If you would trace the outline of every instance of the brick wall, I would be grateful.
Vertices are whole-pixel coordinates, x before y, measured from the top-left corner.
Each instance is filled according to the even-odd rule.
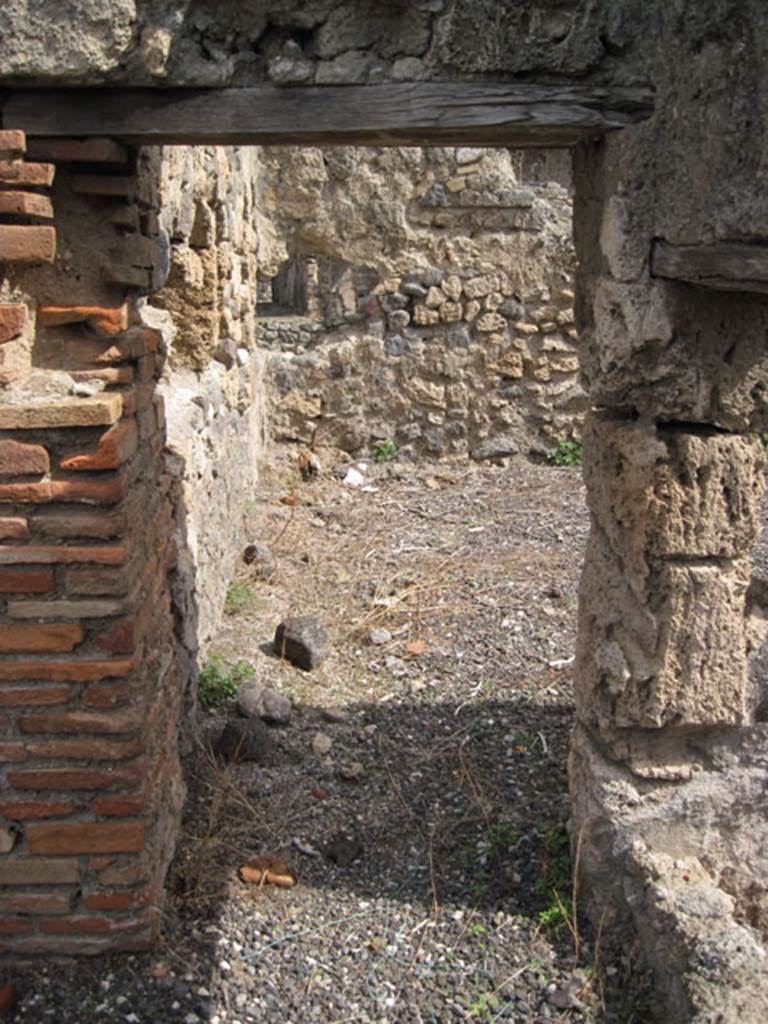
[[[168,581],[176,559],[172,482],[162,459],[165,431],[163,404],[155,389],[163,358],[162,334],[140,322],[135,299],[152,282],[156,223],[151,176],[136,173],[135,156],[119,149],[86,150],[75,148],[48,152],[60,171],[53,195],[57,213],[57,251],[18,260],[18,243],[9,244],[0,223],[0,299],[0,343],[18,347],[0,407],[0,884],[0,952],[14,954],[140,949],[150,943],[158,925],[164,876],[173,849],[183,792],[177,741],[184,686],[178,670]],[[0,166],[0,197],[9,192],[9,179]],[[17,170],[27,163],[12,153]]]

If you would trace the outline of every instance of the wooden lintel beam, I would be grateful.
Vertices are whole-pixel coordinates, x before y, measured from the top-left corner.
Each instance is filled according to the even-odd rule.
[[[652,250],[651,269],[653,276],[696,284],[719,290],[768,293],[768,246],[742,243],[716,243],[705,245],[687,245],[677,246],[660,240],[655,242]]]
[[[29,137],[82,138],[105,136],[137,144],[167,144],[420,145],[569,146],[649,117],[653,111],[653,92],[645,87],[610,88],[583,86],[545,86],[481,82],[437,82],[356,86],[280,88],[269,85],[239,89],[117,89],[15,90],[6,95],[2,108],[2,127],[23,129]]]

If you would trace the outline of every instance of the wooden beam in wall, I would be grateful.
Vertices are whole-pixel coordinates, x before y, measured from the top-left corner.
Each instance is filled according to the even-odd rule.
[[[706,245],[676,246],[663,241],[656,241],[653,246],[651,265],[652,274],[657,277],[697,284],[720,290],[768,293],[768,246],[738,243],[717,243]]]
[[[653,111],[653,92],[645,87],[550,86],[480,82],[439,82],[355,86],[279,88],[268,84],[242,89],[99,89],[15,90],[8,93],[2,106],[2,127],[23,129],[29,137],[66,138],[110,137],[138,144],[445,145],[484,145],[524,147],[568,147],[649,117]]]

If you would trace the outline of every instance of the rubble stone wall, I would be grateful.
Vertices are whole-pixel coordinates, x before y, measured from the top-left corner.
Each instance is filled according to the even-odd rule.
[[[401,451],[432,457],[471,454],[475,457],[546,451],[558,440],[579,434],[586,398],[578,383],[577,337],[573,320],[573,257],[568,155],[527,169],[521,152],[463,147],[431,149],[266,150],[269,209],[287,254],[309,258],[314,308],[301,315],[265,315],[258,324],[259,344],[272,352],[268,366],[271,389],[270,432],[276,439],[325,444],[364,455],[381,440],[394,439]],[[562,181],[525,179],[552,170]]]

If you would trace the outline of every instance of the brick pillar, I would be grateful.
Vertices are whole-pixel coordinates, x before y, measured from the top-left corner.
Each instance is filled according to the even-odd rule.
[[[24,278],[29,302],[0,305],[0,338],[16,338],[25,330],[32,334],[32,350],[66,372],[84,394],[62,393],[56,372],[33,373],[37,395],[13,388],[0,405],[0,883],[0,951],[14,955],[34,953],[87,953],[147,947],[156,932],[165,874],[172,852],[184,792],[176,743],[181,702],[168,583],[175,556],[171,484],[163,465],[164,417],[154,383],[160,367],[161,334],[142,325],[134,310],[132,289],[149,284],[151,241],[140,228],[151,221],[151,203],[133,173],[130,155],[111,144],[95,151],[73,144],[53,155],[57,161],[126,162],[125,172],[74,176],[56,201],[106,221],[116,245],[94,261],[102,276],[83,287],[78,261],[95,266],[86,238],[66,237],[53,270]],[[72,274],[71,294],[99,301],[65,305],[66,274]]]

